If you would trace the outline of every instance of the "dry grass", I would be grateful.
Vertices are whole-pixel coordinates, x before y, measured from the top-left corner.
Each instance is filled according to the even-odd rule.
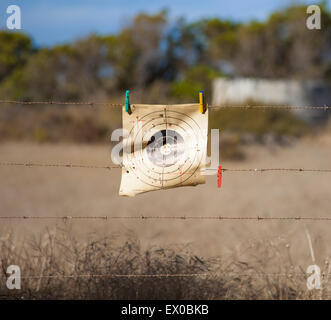
[[[66,106],[49,106],[51,107],[39,106],[28,107],[20,106],[2,106],[0,108],[0,141],[5,141],[9,140],[16,141],[32,141],[40,143],[59,142],[94,143],[104,142],[113,130],[121,127],[121,112],[120,108],[113,109],[109,108]]]
[[[39,236],[30,236],[20,243],[15,240],[15,235],[11,233],[7,234],[7,239],[0,242],[0,258],[4,281],[0,287],[0,296],[5,299],[327,299],[327,280],[322,280],[323,290],[308,291],[306,287],[306,274],[302,268],[294,265],[290,255],[283,243],[268,242],[270,243],[252,242],[229,257],[210,258],[198,257],[187,246],[175,247],[142,249],[137,238],[130,234],[126,235],[126,240],[119,245],[115,237],[90,234],[85,241],[77,241],[69,227],[52,228]],[[18,291],[10,291],[4,287],[6,267],[14,262],[21,267],[22,278],[22,289]],[[149,275],[168,274],[205,274],[200,276],[188,277],[113,277],[109,275],[140,275]],[[277,261],[277,267],[272,274],[268,274],[265,270]],[[76,275],[105,275],[102,277],[73,277]],[[244,261],[250,256],[250,264]]]
[[[178,220],[152,221],[75,221],[69,224],[69,230],[52,222],[23,220],[2,223],[0,230],[1,245],[0,252],[2,267],[17,263],[22,269],[22,275],[36,275],[37,279],[23,280],[23,290],[16,294],[2,288],[1,294],[10,298],[115,298],[151,298],[262,299],[299,299],[328,298],[327,283],[324,278],[324,291],[312,293],[307,291],[305,270],[312,262],[302,222],[274,221],[184,221]],[[38,216],[69,215],[114,215],[118,216],[167,215],[286,216],[329,216],[331,204],[330,189],[330,175],[309,173],[224,173],[222,189],[216,189],[216,177],[208,177],[206,185],[149,193],[131,199],[118,197],[120,171],[47,168],[20,168],[0,167],[0,215],[34,215]],[[327,133],[322,139],[310,138],[284,147],[274,144],[247,147],[244,152],[248,155],[242,162],[220,161],[224,167],[258,168],[267,167],[286,167],[329,168],[331,161],[330,139]],[[110,148],[106,146],[59,144],[50,144],[5,143],[0,145],[0,161],[20,161],[106,165],[110,164]],[[44,275],[98,273],[166,273],[217,272],[217,276],[189,278],[150,278],[146,279],[80,278],[44,279],[39,282],[41,270]],[[330,225],[326,222],[313,222],[308,224],[316,257],[316,264],[326,271],[330,254]],[[295,273],[299,275],[295,277],[286,276]],[[45,236],[45,227],[50,229]],[[40,235],[31,239],[31,234]],[[283,273],[275,277],[274,273]],[[14,230],[13,235],[7,230]]]

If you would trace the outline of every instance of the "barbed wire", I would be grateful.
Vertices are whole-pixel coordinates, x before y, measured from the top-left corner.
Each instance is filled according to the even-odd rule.
[[[31,168],[32,167],[44,167],[65,168],[73,168],[94,169],[105,169],[109,170],[114,169],[118,169],[122,167],[120,166],[107,166],[87,165],[80,164],[62,163],[33,163],[29,162],[25,163],[21,162],[0,162],[0,167],[2,166],[27,167]]]
[[[331,169],[314,169],[296,168],[246,168],[248,169],[242,168],[244,169],[238,168],[240,169],[235,168],[231,169],[227,168],[222,168],[222,171],[235,172],[257,172],[276,171],[283,171],[302,172],[325,172],[323,173],[331,172]]]
[[[44,101],[30,101],[8,100],[0,100],[0,104],[5,104],[28,105],[69,105],[92,106],[117,107],[121,107],[124,105],[120,103],[102,102],[80,101],[56,101],[52,100]],[[273,109],[288,110],[294,109],[307,110],[331,110],[331,106],[303,106],[281,105],[236,105],[211,105],[207,108],[223,110],[228,109],[240,109],[249,110],[258,109],[269,110]]]
[[[41,275],[21,276],[21,279],[36,279],[45,278],[49,279],[68,278],[183,278],[206,277],[215,277],[224,276],[224,272],[211,272],[207,273],[169,274],[166,273],[162,274],[79,274],[67,275],[63,274],[53,275]],[[288,278],[297,277],[306,277],[310,276],[303,273],[294,272],[292,273],[264,273],[246,274],[232,271],[228,274],[238,277],[246,277],[258,278],[267,276],[272,277],[270,276],[290,277]],[[331,275],[330,273],[321,273],[321,278]],[[7,277],[2,274],[2,277]]]
[[[88,165],[81,164],[63,163],[44,163],[22,162],[0,162],[0,167],[11,166],[16,167],[26,167],[30,168],[37,167],[43,167],[66,168],[71,168],[92,169],[103,169],[108,170],[125,168],[119,165],[108,166]],[[326,169],[304,168],[222,168],[222,172],[263,172],[274,171],[297,172],[314,172],[327,173],[331,173],[331,169]]]
[[[273,105],[242,105],[236,106],[226,105],[214,106],[212,105],[208,107],[211,109],[237,109],[252,110],[256,109],[271,110],[275,109],[284,110],[322,110],[326,111],[331,110],[331,106],[295,106],[285,105],[281,106]]]
[[[0,220],[63,220],[67,221],[68,220],[220,220],[232,220],[237,221],[235,220],[268,221],[305,221],[309,220],[314,221],[331,221],[331,217],[321,217],[299,216],[289,216],[277,217],[273,216],[269,217],[257,216],[223,216],[221,215],[209,216],[146,216],[142,215],[138,216],[112,216],[108,215],[92,216],[30,216],[24,215],[22,216],[0,216]]]
[[[119,103],[101,102],[80,101],[55,101],[51,100],[47,101],[27,101],[7,100],[0,100],[0,104],[5,104],[26,105],[70,105],[91,106],[95,106],[116,107],[121,107],[124,105]]]

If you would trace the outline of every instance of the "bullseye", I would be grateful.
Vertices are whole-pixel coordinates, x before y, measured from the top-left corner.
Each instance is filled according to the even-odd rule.
[[[170,144],[167,144],[163,145],[160,149],[161,154],[165,156],[168,156],[172,151],[172,146],[171,148]]]

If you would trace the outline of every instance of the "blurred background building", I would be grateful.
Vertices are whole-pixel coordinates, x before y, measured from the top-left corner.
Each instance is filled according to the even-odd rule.
[[[331,85],[326,82],[315,80],[310,81],[286,80],[271,80],[255,78],[249,78],[227,79],[220,78],[213,81],[213,92],[212,105],[243,105],[254,102],[262,105],[279,106],[328,106],[331,100]],[[327,114],[324,110],[319,111],[315,111],[305,109],[294,111],[305,120],[313,123],[327,120]]]

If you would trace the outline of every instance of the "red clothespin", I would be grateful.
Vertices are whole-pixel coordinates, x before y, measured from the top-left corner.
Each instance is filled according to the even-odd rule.
[[[218,188],[221,188],[222,176],[222,167],[223,166],[219,165],[218,170]]]

